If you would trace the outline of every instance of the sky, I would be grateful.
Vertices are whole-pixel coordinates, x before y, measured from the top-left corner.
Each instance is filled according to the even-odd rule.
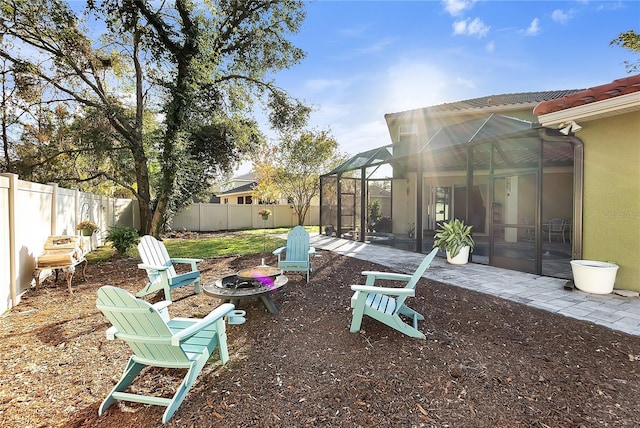
[[[313,106],[310,128],[329,129],[340,145],[341,151],[351,155],[392,143],[384,119],[385,114],[493,95],[513,93],[586,88],[603,84],[628,75],[623,61],[637,61],[639,56],[624,48],[609,45],[618,35],[629,30],[640,32],[640,1],[544,1],[452,0],[375,1],[317,0],[306,2],[306,18],[300,32],[289,38],[308,54],[301,63],[276,75],[276,83],[294,96]],[[239,173],[249,172],[250,165],[243,165]]]

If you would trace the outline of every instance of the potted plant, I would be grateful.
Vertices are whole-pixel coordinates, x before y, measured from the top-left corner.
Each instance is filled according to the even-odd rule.
[[[475,243],[471,235],[472,225],[467,225],[462,221],[457,219],[440,223],[438,228],[435,233],[434,238],[433,248],[438,248],[442,251],[446,251],[447,257],[447,261],[452,264],[464,264],[468,262],[469,253],[475,248]]]
[[[273,213],[268,209],[264,208],[262,208],[258,211],[258,215],[262,217],[263,220],[268,220],[269,216]]]
[[[85,220],[81,222],[76,226],[76,230],[81,231],[83,236],[91,236],[94,232],[98,230],[98,228],[97,224],[89,220]]]

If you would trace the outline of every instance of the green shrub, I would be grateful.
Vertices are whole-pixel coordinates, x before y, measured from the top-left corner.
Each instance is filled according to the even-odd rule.
[[[118,225],[114,225],[109,228],[106,240],[112,243],[113,247],[115,247],[119,256],[124,256],[130,248],[134,246],[138,243],[139,239],[138,230],[126,226]]]

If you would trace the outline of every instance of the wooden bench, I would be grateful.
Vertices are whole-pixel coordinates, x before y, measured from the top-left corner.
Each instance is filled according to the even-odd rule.
[[[72,294],[71,284],[73,276],[78,265],[82,265],[82,279],[85,280],[85,272],[87,261],[85,256],[87,252],[86,246],[82,241],[82,237],[74,235],[62,235],[58,236],[49,236],[44,245],[44,250],[36,259],[36,267],[33,274],[35,281],[35,291],[39,289],[41,271],[48,270],[55,272],[55,282],[57,283],[59,271],[64,271],[69,293]]]

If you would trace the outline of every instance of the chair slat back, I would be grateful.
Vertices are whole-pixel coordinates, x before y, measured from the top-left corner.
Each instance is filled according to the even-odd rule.
[[[287,239],[286,252],[285,257],[287,261],[307,261],[309,256],[308,254],[310,249],[309,242],[309,234],[303,226],[295,226],[288,235]]]
[[[117,338],[123,339],[130,346],[137,357],[160,362],[188,362],[189,360],[184,351],[178,346],[171,346],[172,332],[156,309],[146,301],[136,298],[124,290],[110,286],[103,286],[98,291],[97,306],[117,330]]]
[[[169,255],[164,244],[153,237],[154,236],[146,235],[141,238],[138,249],[143,264],[158,266],[168,266],[167,276],[171,278],[177,275],[172,263]],[[159,277],[159,274],[147,271],[148,277],[153,284]]]
[[[411,278],[407,283],[404,288],[408,288],[415,289],[418,282],[426,270],[430,265],[437,254],[439,248],[434,248],[423,260],[414,273]],[[396,298],[396,305],[395,312],[398,312],[402,307],[407,296],[400,296]]]

